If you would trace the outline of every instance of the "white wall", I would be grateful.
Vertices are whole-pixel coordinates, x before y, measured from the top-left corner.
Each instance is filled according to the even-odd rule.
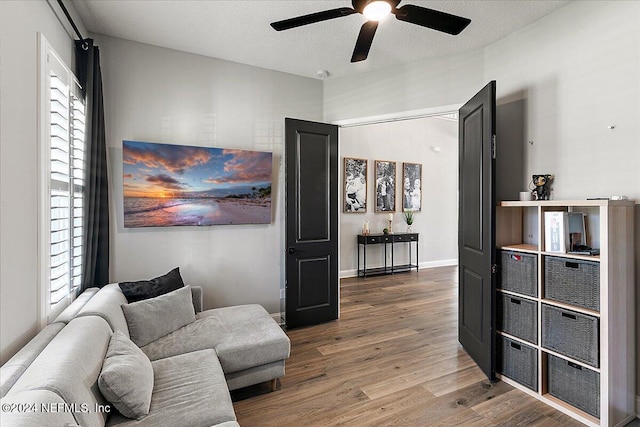
[[[111,281],[135,280],[156,277],[179,265],[185,282],[204,287],[205,308],[250,303],[262,304],[269,312],[280,312],[280,287],[283,282],[284,194],[284,176],[282,164],[284,117],[314,120],[322,120],[322,85],[321,81],[104,36],[95,36],[100,47],[105,97],[106,133],[109,157],[111,206]],[[142,141],[270,151],[274,152],[273,221],[271,225],[252,225],[137,229],[123,228],[122,207],[122,143],[125,139]]]
[[[422,109],[429,107],[439,107],[463,103],[486,84],[483,76],[484,56],[482,50],[469,53],[425,60],[386,69],[363,73],[348,77],[327,79],[324,83],[324,119],[328,122]]]
[[[324,89],[325,101],[325,120],[339,120],[377,114],[463,103],[492,79],[497,80],[498,102],[525,101],[525,138],[520,143],[531,140],[533,145],[526,144],[525,160],[526,176],[536,173],[552,173],[556,175],[553,197],[559,199],[623,194],[640,201],[640,1],[575,1],[525,28],[481,50],[451,58],[436,58],[386,70],[326,81]],[[640,305],[640,207],[636,207],[636,301]],[[368,90],[379,81],[383,87]],[[640,331],[640,312],[637,317],[637,331]],[[636,382],[640,391],[640,368]],[[615,130],[607,130],[608,125],[615,125]],[[528,184],[524,178],[522,184],[523,188]]]
[[[39,327],[38,299],[38,195],[39,189],[38,166],[38,97],[37,93],[38,77],[38,32],[42,32],[48,41],[65,62],[73,68],[73,41],[61,23],[68,25],[57,5],[51,7],[46,1],[0,1],[0,238],[0,365],[9,358],[37,332]],[[74,18],[78,25],[83,29],[81,20]],[[62,21],[57,20],[56,13],[63,17]]]
[[[527,109],[525,136],[535,144],[528,146],[526,168],[528,177],[533,173],[552,173],[556,175],[554,197],[562,199],[626,194],[640,199],[640,119],[640,2],[579,2],[567,6],[537,23],[492,45],[485,49],[485,80],[497,80],[499,98],[516,97],[526,100]],[[607,130],[608,125],[615,125],[615,130]],[[598,179],[589,179],[594,173]]]
[[[421,267],[457,264],[457,234],[458,122],[440,118],[428,117],[423,118],[342,128],[340,134],[341,167],[345,167],[342,158],[349,157],[368,159],[367,213],[340,213],[341,234],[340,245],[341,277],[355,276],[357,267],[357,249],[356,235],[361,234],[364,221],[369,221],[371,233],[380,233],[387,225],[387,214],[375,213],[375,160],[395,161],[397,169],[396,208],[393,225],[393,232],[407,231],[402,212],[402,162],[422,163],[422,211],[415,213],[412,231],[420,233],[419,250],[419,262]],[[375,245],[367,248],[367,267],[382,266],[384,258],[383,248]],[[406,263],[408,259],[407,247],[403,244],[394,246],[396,263]],[[436,146],[442,148],[439,153],[434,152],[431,148]],[[415,264],[415,252],[412,248],[412,260]],[[344,195],[341,187],[341,204]]]

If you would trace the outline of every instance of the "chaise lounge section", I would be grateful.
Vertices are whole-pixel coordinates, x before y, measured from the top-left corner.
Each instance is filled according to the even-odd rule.
[[[70,425],[93,426],[141,426],[164,425],[199,426],[237,426],[229,391],[255,384],[275,380],[285,374],[285,363],[290,351],[289,338],[260,305],[244,305],[202,311],[202,290],[191,286],[189,303],[193,305],[193,321],[139,348],[131,346],[149,359],[153,373],[151,397],[147,415],[138,419],[126,417],[107,401],[98,385],[101,374],[107,365],[105,358],[113,353],[111,346],[116,336],[128,341],[131,335],[125,312],[127,300],[117,283],[98,289],[87,290],[57,318],[0,369],[0,388],[3,404],[7,403],[18,409],[19,405],[36,404],[35,411],[2,411],[2,426],[51,426]],[[167,302],[176,297],[168,294],[157,298]],[[47,413],[43,410],[51,407],[63,410]]]

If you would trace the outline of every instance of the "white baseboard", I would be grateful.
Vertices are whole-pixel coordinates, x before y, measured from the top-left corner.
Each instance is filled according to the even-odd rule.
[[[457,266],[458,264],[458,259],[457,258],[455,259],[442,260],[434,261],[423,262],[419,264],[420,269],[421,268],[431,268],[447,266]]]
[[[340,278],[344,278],[355,277],[356,275],[356,270],[344,270],[340,272]]]
[[[450,259],[446,260],[429,261],[420,263],[419,266],[420,269],[425,269],[446,266],[454,266],[458,264],[458,259]],[[342,270],[340,273],[340,278],[357,277],[357,272],[356,268],[351,270]],[[369,267],[366,268],[372,268],[383,267],[381,266],[375,266]]]

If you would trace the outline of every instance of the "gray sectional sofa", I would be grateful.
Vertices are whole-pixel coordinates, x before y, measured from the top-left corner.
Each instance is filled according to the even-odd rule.
[[[194,320],[172,332],[138,348],[129,341],[130,331],[122,306],[128,302],[117,284],[111,284],[99,289],[88,289],[73,302],[55,321],[47,326],[19,352],[0,368],[0,388],[2,408],[0,423],[3,427],[16,426],[220,426],[225,427],[238,426],[229,391],[279,378],[284,375],[285,361],[290,351],[289,338],[260,305],[244,305],[202,311],[202,288],[191,287]],[[153,378],[149,391],[151,397],[147,415],[138,419],[128,418],[118,412],[101,391],[106,357],[113,355],[113,337],[125,335],[136,352],[142,351],[152,366]]]

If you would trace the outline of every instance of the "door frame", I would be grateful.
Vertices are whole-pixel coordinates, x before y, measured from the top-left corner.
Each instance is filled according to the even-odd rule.
[[[411,110],[379,115],[369,116],[340,120],[335,120],[329,123],[340,126],[338,128],[390,122],[396,121],[413,119],[451,114],[455,113],[456,115],[464,103],[455,104],[412,110]]]
[[[348,127],[366,125],[397,121],[409,120],[437,116],[441,116],[451,114],[456,114],[456,120],[459,109],[465,104],[463,103],[403,111],[379,115],[357,117],[355,118],[334,120],[326,123],[337,125],[339,134],[338,138],[340,141],[340,129]],[[338,319],[340,318],[341,310],[340,298],[341,290],[340,282],[341,278],[340,249],[340,244],[338,244]],[[341,242],[341,228],[340,221],[338,221],[338,242]],[[338,160],[342,157],[341,145],[338,143]],[[339,161],[339,177],[343,173],[342,168],[342,163]],[[339,206],[338,218],[340,218],[342,213],[341,207]],[[341,187],[341,182],[338,182],[338,190],[340,195]],[[281,299],[281,312],[285,311]],[[283,243],[283,251],[287,244]],[[283,271],[283,276],[287,273]]]
[[[339,141],[341,138],[340,132],[342,128],[399,121],[410,120],[428,117],[451,115],[455,114],[456,120],[459,109],[465,104],[461,103],[442,106],[396,112],[386,114],[353,118],[341,120],[335,120],[327,123],[333,124],[338,126],[339,136]],[[338,250],[338,272],[339,276],[338,280],[342,279],[341,275],[342,271],[340,261],[340,244]],[[341,226],[339,220],[338,225],[338,240],[341,241]],[[342,151],[340,143],[338,149],[338,159],[342,158]],[[342,176],[343,172],[343,165],[340,161],[339,168],[339,175]],[[338,286],[338,300],[340,297],[340,286]],[[340,302],[339,305],[338,318],[340,317]],[[339,219],[342,212],[339,206]],[[342,188],[338,188],[339,193]]]

